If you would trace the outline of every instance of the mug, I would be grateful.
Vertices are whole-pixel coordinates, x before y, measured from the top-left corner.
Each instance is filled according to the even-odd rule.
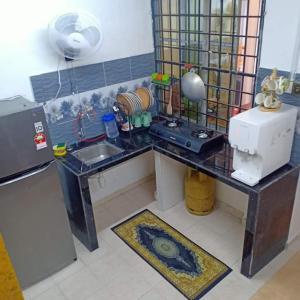
[[[134,125],[137,129],[138,128],[142,127],[142,119],[141,114],[135,114],[133,117],[134,121]]]
[[[133,126],[134,124],[134,120],[135,122],[134,117],[134,115],[130,116],[128,116],[128,122],[130,122]]]
[[[142,125],[145,127],[149,127],[151,122],[152,117],[150,112],[146,112],[142,113]]]
[[[148,112],[146,112],[148,116],[150,124],[152,121],[152,114],[149,110]]]

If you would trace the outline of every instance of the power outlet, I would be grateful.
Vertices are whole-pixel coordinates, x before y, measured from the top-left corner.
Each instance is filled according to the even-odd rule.
[[[292,94],[296,95],[300,95],[300,82],[298,81],[294,81],[293,86]]]

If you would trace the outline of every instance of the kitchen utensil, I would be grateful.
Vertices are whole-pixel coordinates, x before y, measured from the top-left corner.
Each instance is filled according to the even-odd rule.
[[[169,100],[166,111],[168,115],[172,115],[173,114],[172,105],[172,86],[170,86],[169,93]]]
[[[147,127],[149,127],[151,122],[151,120],[150,120],[148,112],[143,112],[141,116],[141,118],[142,126]]]
[[[119,104],[121,108],[124,112],[127,115],[131,116],[133,113],[133,109],[131,105],[131,101],[130,103],[129,100],[123,95],[125,94],[118,94],[117,97],[117,101]]]
[[[155,103],[154,97],[152,92],[150,88],[143,88],[148,94],[149,95],[149,99],[150,99],[148,108],[154,105]]]
[[[128,92],[126,93],[121,93],[117,95],[117,102],[121,104],[121,108],[125,113],[127,115],[132,115],[135,113],[140,112],[144,110],[144,106],[143,102],[141,98],[137,93],[133,92]],[[145,91],[143,91],[144,95],[143,97],[149,98],[149,96],[148,95]],[[148,98],[148,102],[149,102],[149,99]],[[148,103],[147,105],[148,108]]]
[[[147,113],[150,123],[152,122],[152,113],[149,111],[145,112]]]
[[[122,95],[126,98],[130,105],[132,112],[133,115],[136,111],[137,112],[138,109],[135,99],[133,99],[133,98],[129,93],[125,93]]]
[[[141,114],[137,113],[139,114],[135,114],[134,117],[134,125],[137,129],[138,128],[142,127],[142,123]]]
[[[200,76],[196,73],[195,69],[191,68],[188,72],[183,75],[181,82],[181,86],[184,96],[188,98],[188,100],[196,102],[200,101],[200,100],[205,98],[205,94],[206,94],[204,83]]]
[[[129,95],[135,104],[137,112],[138,110],[139,112],[144,110],[142,102],[142,99],[134,92],[128,92]]]
[[[141,100],[142,110],[147,110],[149,108],[150,104],[150,97],[149,93],[146,88],[142,88],[144,87],[136,89],[135,93],[138,95]]]

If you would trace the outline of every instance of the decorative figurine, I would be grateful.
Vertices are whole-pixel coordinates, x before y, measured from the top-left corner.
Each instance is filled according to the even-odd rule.
[[[282,76],[278,77],[276,68],[274,68],[271,75],[264,78],[261,85],[261,93],[258,93],[255,98],[255,103],[259,105],[261,111],[270,112],[279,110],[281,106],[281,102],[278,96],[283,94],[288,88],[289,84],[289,80]]]

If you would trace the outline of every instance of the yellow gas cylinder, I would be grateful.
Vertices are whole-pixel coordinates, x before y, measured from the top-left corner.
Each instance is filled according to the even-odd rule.
[[[215,179],[205,174],[189,168],[185,177],[185,197],[186,207],[189,212],[196,215],[206,215],[210,213],[213,209],[215,201]]]

